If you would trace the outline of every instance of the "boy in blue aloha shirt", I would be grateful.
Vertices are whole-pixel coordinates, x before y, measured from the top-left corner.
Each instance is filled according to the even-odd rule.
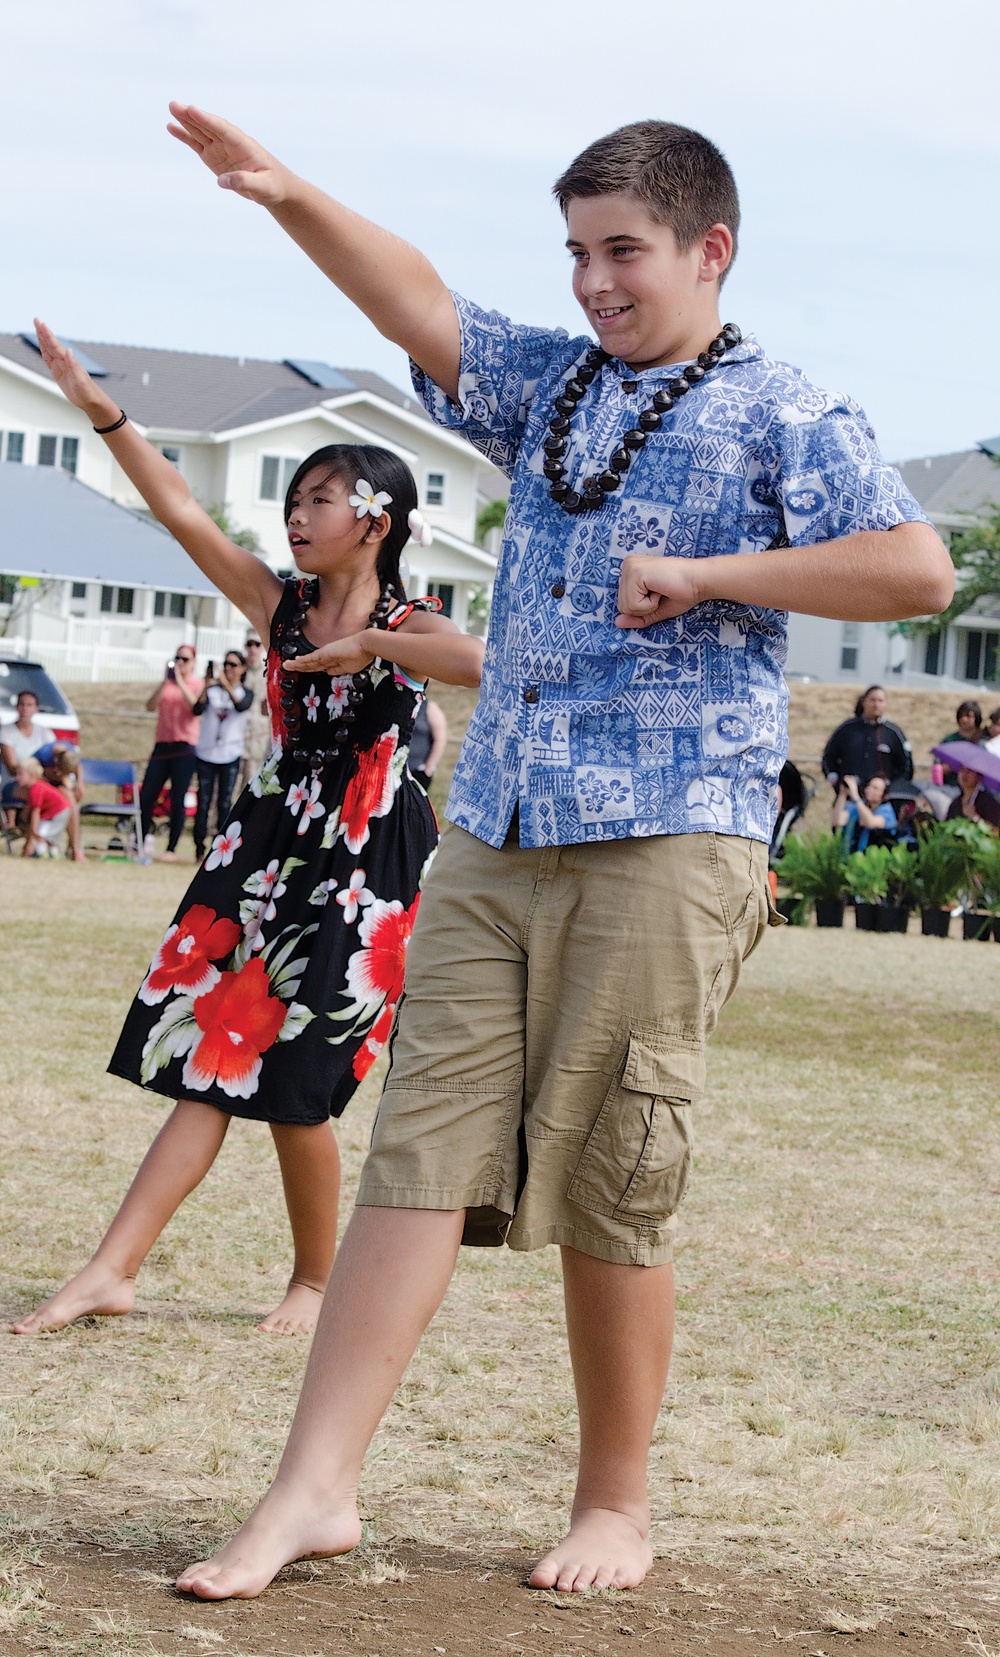
[[[459,1244],[561,1245],[568,1330],[580,1418],[580,1470],[570,1532],[531,1573],[533,1585],[567,1590],[638,1584],[651,1564],[645,1463],[670,1360],[673,1218],[688,1179],[691,1109],[704,1084],[704,1045],[767,921],[766,860],[785,748],[785,611],[885,620],[942,609],[953,590],[950,559],[850,399],[823,393],[719,320],[718,292],[735,251],[740,209],[729,165],[709,140],[670,123],[639,122],[591,145],[556,184],[589,335],[518,326],[453,296],[423,256],[298,179],[233,126],[177,104],[173,131],[232,189],[265,206],[325,272],[413,360],[415,384],[434,418],[463,433],[512,478],[480,698],[455,774],[441,849],[421,902],[386,1086],[357,1203],[330,1281],[292,1432],[274,1485],[228,1547],[180,1575],[178,1586],[206,1598],[256,1594],[289,1559],[350,1549],[361,1536],[354,1495],[366,1447],[450,1278]]]

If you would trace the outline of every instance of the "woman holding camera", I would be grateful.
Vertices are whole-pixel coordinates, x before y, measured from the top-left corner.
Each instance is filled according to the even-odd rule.
[[[244,745],[249,712],[254,699],[253,692],[245,686],[247,659],[239,650],[231,649],[226,654],[221,678],[215,676],[213,663],[209,663],[204,689],[194,705],[194,713],[201,716],[201,726],[195,749],[198,784],[198,801],[194,825],[195,852],[199,863],[203,857],[211,802],[217,790],[217,821],[220,826],[227,820]]]
[[[152,826],[154,808],[165,782],[170,781],[170,810],[168,844],[163,860],[176,861],[176,851],[185,823],[185,796],[193,776],[196,762],[195,747],[199,734],[199,720],[195,708],[204,688],[204,682],[195,675],[195,651],[193,646],[183,643],[166,669],[164,679],[147,701],[146,710],[157,714],[154,745],[141,786],[140,799],[144,855],[152,856],[154,849]]]

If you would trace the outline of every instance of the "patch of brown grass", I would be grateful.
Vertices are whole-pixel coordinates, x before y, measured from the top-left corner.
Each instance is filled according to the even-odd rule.
[[[661,1555],[842,1585],[846,1614],[887,1592],[981,1573],[1000,1553],[996,1204],[1000,1149],[995,1074],[1000,951],[949,941],[787,929],[764,940],[713,1045],[708,1096],[698,1110],[699,1170],[683,1214],[678,1248],[679,1342],[651,1461],[655,1544]],[[85,1532],[120,1546],[167,1539],[186,1552],[212,1543],[250,1503],[272,1472],[298,1392],[306,1345],[257,1334],[253,1321],[283,1288],[290,1250],[271,1138],[255,1124],[235,1123],[214,1171],[168,1229],[140,1279],[139,1312],[127,1320],[98,1320],[34,1341],[1,1336],[0,1481],[23,1502],[74,1510]],[[3,1323],[62,1281],[92,1250],[163,1114],[162,1105],[103,1072],[124,1009],[183,886],[178,868],[18,863],[0,858],[7,936],[0,1170]],[[528,1255],[469,1250],[376,1440],[363,1483],[372,1541],[397,1536],[443,1544],[539,1546],[557,1529],[572,1492],[576,1433],[555,1250]],[[339,1126],[349,1208],[379,1084],[371,1077]],[[15,1552],[0,1569],[0,1614],[30,1615],[34,1567]]]

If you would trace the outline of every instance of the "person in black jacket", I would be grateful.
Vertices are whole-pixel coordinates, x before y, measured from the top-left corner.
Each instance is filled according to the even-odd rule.
[[[885,776],[890,782],[913,777],[913,762],[910,746],[900,728],[884,718],[887,699],[884,687],[873,685],[857,701],[854,717],[842,723],[829,737],[822,759],[823,771],[836,789],[841,778],[851,775],[857,777],[861,789],[874,775]]]

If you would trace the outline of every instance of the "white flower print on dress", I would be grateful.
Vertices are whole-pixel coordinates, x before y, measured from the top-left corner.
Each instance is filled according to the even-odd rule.
[[[345,923],[349,924],[354,922],[361,907],[368,907],[376,901],[375,896],[365,885],[366,875],[363,869],[357,867],[351,876],[349,885],[338,893],[336,901],[343,907]]]
[[[307,780],[303,779],[290,786],[286,800],[286,806],[294,816],[296,817],[309,796],[310,786]]]
[[[210,872],[220,866],[227,867],[231,864],[236,851],[242,844],[242,824],[238,821],[231,822],[227,829],[216,836],[205,862],[205,870]]]
[[[314,684],[310,684],[308,692],[303,700],[307,715],[309,721],[315,722],[320,704],[320,698],[317,692]]]
[[[319,883],[310,894],[308,901],[311,905],[325,907],[328,902],[331,892],[337,888],[338,884],[337,880],[332,877]]]
[[[307,832],[311,820],[325,815],[326,808],[319,799],[322,783],[320,777],[314,777],[309,790],[308,798],[304,799],[302,803],[302,813],[297,832],[300,837]]]
[[[330,683],[330,692],[326,701],[326,708],[331,718],[338,718],[348,704],[349,694],[353,682],[349,676],[332,677]]]

